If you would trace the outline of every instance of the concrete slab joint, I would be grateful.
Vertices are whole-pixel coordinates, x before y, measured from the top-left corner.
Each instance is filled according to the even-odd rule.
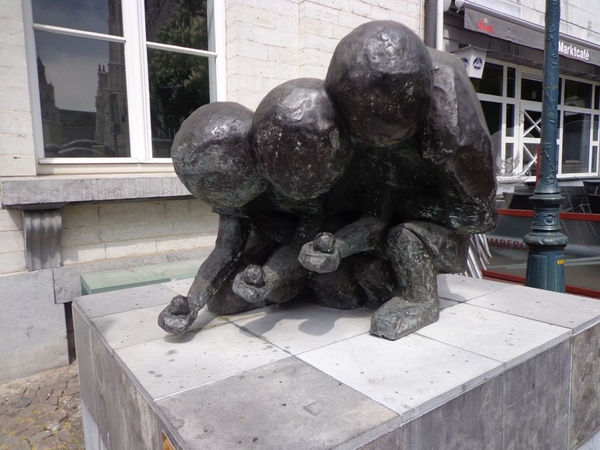
[[[53,209],[49,210],[22,210],[26,264],[27,270],[36,270],[53,268],[62,266],[61,243],[62,219],[61,213],[59,209]]]

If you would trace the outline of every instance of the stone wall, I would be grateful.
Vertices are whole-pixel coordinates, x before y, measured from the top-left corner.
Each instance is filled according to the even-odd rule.
[[[390,0],[226,0],[227,42],[227,85],[228,99],[242,104],[253,110],[271,89],[284,82],[299,77],[324,78],[333,52],[338,42],[354,28],[371,20],[395,20],[403,23],[422,37],[424,22],[422,0],[395,1]]]
[[[214,245],[219,217],[212,212],[209,206],[195,199],[74,206],[65,207],[62,211],[63,228],[61,249],[64,267],[80,263],[154,254],[182,250],[188,250]]]
[[[21,4],[21,0],[3,0],[0,10],[0,176],[35,175],[35,160],[33,142],[33,134],[25,52],[25,45]]]

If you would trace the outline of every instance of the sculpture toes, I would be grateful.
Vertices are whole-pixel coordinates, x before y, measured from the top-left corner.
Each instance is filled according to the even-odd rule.
[[[391,340],[396,340],[417,330],[437,320],[439,316],[439,309],[437,299],[425,302],[410,302],[400,297],[394,297],[378,309],[372,316],[370,333]]]

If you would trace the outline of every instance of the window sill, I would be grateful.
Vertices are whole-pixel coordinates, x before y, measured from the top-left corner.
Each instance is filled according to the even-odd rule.
[[[9,209],[52,209],[71,204],[89,203],[111,201],[129,201],[134,200],[175,198],[191,196],[174,172],[162,173],[94,175],[74,175],[0,178],[0,186],[2,207]]]

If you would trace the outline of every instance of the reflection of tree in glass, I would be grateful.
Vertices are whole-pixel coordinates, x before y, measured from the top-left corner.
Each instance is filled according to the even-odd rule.
[[[169,51],[149,50],[149,64],[153,138],[171,139],[185,118],[200,106],[209,102],[208,71],[208,61],[206,57],[193,56]],[[156,34],[157,41],[188,48],[207,49],[207,27],[206,0],[179,0],[173,7],[167,20]]]

